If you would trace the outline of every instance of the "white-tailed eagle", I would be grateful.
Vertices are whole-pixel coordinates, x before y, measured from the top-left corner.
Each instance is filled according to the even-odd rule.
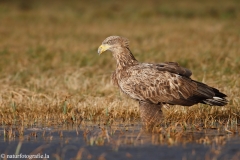
[[[161,119],[162,113],[162,106],[166,104],[175,105],[191,106],[195,104],[200,103],[206,104],[214,106],[223,106],[227,104],[226,95],[222,93],[217,89],[209,86],[205,84],[191,79],[192,72],[188,69],[182,67],[177,64],[179,63],[172,62],[160,63],[156,64],[148,63],[141,63],[137,61],[131,52],[129,48],[129,43],[128,39],[118,36],[110,36],[103,41],[101,45],[98,49],[98,53],[100,54],[107,50],[112,52],[112,54],[116,61],[117,65],[116,71],[112,75],[112,80],[122,91],[133,99],[139,101],[140,113],[142,119],[146,125],[151,125],[157,122]]]

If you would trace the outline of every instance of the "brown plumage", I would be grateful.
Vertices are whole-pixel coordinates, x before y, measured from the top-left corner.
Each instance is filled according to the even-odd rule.
[[[103,41],[101,46],[99,47],[98,52],[100,54],[107,50],[111,51],[117,63],[116,71],[112,75],[112,80],[122,91],[133,99],[139,101],[140,110],[140,114],[142,119],[145,123],[147,125],[153,124],[159,122],[162,116],[161,107],[166,104],[177,105],[190,106],[199,103],[207,104],[217,106],[223,106],[227,104],[226,95],[222,93],[218,90],[203,83],[192,80],[190,77],[193,73],[191,71],[178,65],[178,63],[172,62],[154,64],[148,63],[141,63],[136,60],[131,52],[129,48],[129,41],[125,38],[117,36],[110,36]]]

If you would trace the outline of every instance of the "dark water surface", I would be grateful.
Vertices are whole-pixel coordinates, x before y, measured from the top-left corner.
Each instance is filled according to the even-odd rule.
[[[132,159],[143,160],[147,159],[151,160],[172,159],[182,160],[189,159],[240,159],[240,138],[239,133],[235,133],[230,131],[215,129],[217,128],[207,129],[200,129],[197,131],[186,130],[188,131],[175,131],[167,129],[160,129],[154,133],[150,133],[143,130],[140,123],[134,124],[109,126],[89,125],[77,127],[76,126],[40,127],[24,128],[23,136],[20,136],[18,128],[4,126],[0,130],[0,159],[13,156],[14,154],[24,156],[35,155],[39,157],[41,155],[47,159],[88,159],[111,160]],[[14,158],[17,159],[27,159],[25,158]]]

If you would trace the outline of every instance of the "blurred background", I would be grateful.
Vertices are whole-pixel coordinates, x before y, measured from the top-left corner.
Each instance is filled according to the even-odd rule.
[[[240,65],[240,1],[236,0],[211,0],[196,1],[190,0],[184,0],[180,1],[174,0],[143,0],[127,1],[97,0],[81,1],[73,0],[69,1],[57,0],[15,0],[11,1],[5,0],[0,0],[0,79],[1,85],[8,89],[14,86],[25,88],[37,93],[44,93],[50,95],[56,91],[66,92],[97,96],[104,96],[113,92],[112,87],[106,88],[105,86],[110,83],[110,76],[115,67],[115,62],[110,53],[106,53],[100,56],[97,53],[97,48],[105,38],[111,35],[118,35],[126,37],[130,40],[130,49],[139,61],[144,62],[154,62],[175,61],[192,70],[194,79],[206,82],[227,92],[229,87],[238,84]]]

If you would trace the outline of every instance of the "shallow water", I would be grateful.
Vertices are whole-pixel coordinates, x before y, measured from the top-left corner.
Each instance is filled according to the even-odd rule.
[[[141,160],[150,159],[203,159],[240,159],[240,138],[239,134],[214,128],[210,129],[200,129],[197,131],[186,130],[188,131],[169,131],[169,128],[159,129],[153,133],[147,132],[142,129],[141,123],[134,123],[135,124],[105,126],[101,126],[93,124],[82,126],[72,126],[38,127],[24,128],[23,136],[19,136],[20,133],[16,127],[2,127],[0,130],[0,148],[1,158],[11,155],[15,154],[30,155],[42,155],[50,159],[95,159],[106,160],[135,159]],[[6,134],[11,132],[15,136],[9,137]]]

